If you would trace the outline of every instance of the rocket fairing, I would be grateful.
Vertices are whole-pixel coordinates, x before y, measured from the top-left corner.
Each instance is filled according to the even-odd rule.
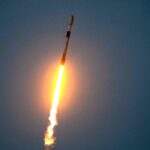
[[[66,37],[65,46],[62,57],[61,58],[61,65],[64,65],[65,63],[67,51],[70,38],[72,27],[74,20],[74,16],[70,16],[68,24],[68,29],[66,33]]]

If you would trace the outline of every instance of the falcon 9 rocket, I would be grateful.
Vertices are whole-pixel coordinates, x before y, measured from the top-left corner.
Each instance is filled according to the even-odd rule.
[[[62,57],[61,58],[61,65],[64,65],[65,63],[67,52],[69,42],[71,33],[72,27],[74,20],[74,16],[70,16],[68,24],[68,29],[66,33],[66,37],[65,46]]]

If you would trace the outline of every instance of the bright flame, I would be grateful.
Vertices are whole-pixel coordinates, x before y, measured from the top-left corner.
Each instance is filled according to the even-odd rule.
[[[53,99],[52,103],[52,107],[50,113],[49,120],[49,124],[45,133],[45,135],[44,142],[45,146],[49,146],[53,145],[56,139],[54,136],[54,129],[57,124],[57,117],[56,119],[58,105],[59,103],[60,92],[62,81],[64,69],[64,67],[62,64],[59,68],[59,70],[58,77],[56,82],[56,86]]]

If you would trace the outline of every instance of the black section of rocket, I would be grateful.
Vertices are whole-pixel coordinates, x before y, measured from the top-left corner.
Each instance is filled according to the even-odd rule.
[[[72,27],[74,20],[74,16],[70,16],[68,24],[68,29],[66,33],[66,37],[65,46],[62,57],[61,58],[61,64],[64,65],[65,63],[67,51],[70,38]]]

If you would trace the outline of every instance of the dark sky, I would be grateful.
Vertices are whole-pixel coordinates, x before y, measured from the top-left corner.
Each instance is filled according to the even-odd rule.
[[[0,0],[0,150],[43,150],[43,135],[47,125],[50,105],[48,97],[48,87],[52,82],[55,73],[59,64],[60,58],[64,45],[67,20],[70,14],[74,14],[75,20],[67,57],[66,72],[67,80],[65,86],[64,95],[60,103],[58,118],[60,124],[56,129],[57,141],[54,150],[150,150],[150,83],[150,0],[54,0]]]

